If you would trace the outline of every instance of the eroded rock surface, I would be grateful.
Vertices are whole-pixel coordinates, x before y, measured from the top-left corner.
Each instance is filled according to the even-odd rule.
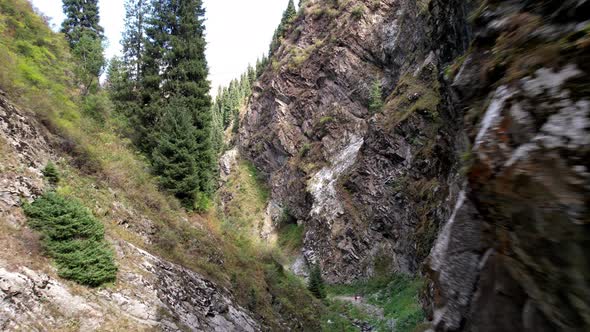
[[[584,331],[590,329],[590,262],[588,252],[590,236],[590,175],[588,171],[590,156],[590,113],[588,43],[589,2],[535,1],[493,3],[488,0],[474,17],[475,40],[453,82],[461,102],[467,109],[467,126],[472,142],[465,195],[439,237],[430,257],[434,329],[441,331]]]
[[[272,191],[272,198],[305,225],[304,256],[307,263],[319,263],[330,282],[348,282],[376,274],[375,270],[415,273],[421,261],[427,256],[440,224],[449,217],[460,179],[457,161],[463,142],[458,114],[449,100],[448,88],[441,78],[441,71],[452,58],[462,53],[467,45],[466,6],[462,1],[367,1],[345,2],[307,1],[305,12],[296,19],[294,27],[272,60],[272,64],[256,85],[240,131],[239,142],[242,153],[267,175]],[[385,106],[378,112],[370,112],[371,90],[375,83],[381,84]]]

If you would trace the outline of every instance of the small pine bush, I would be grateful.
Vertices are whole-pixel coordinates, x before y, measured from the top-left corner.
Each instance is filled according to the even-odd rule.
[[[56,166],[50,160],[42,171],[42,173],[47,180],[51,185],[56,185],[59,183],[60,179],[59,172],[58,173]]]
[[[55,260],[60,277],[73,280],[84,285],[95,287],[115,280],[117,270],[112,252],[104,240],[104,226],[80,202],[66,198],[54,192],[49,192],[40,197],[31,204],[26,204],[23,209],[28,218],[30,227],[42,233],[42,243],[49,256]]]
[[[383,107],[382,90],[381,83],[377,80],[376,80],[373,85],[371,91],[371,100],[369,106],[369,111],[372,113],[376,113],[381,111]]]
[[[324,282],[322,275],[321,270],[318,264],[316,264],[312,268],[308,282],[308,288],[311,293],[318,299],[322,299],[326,298],[326,292]]]

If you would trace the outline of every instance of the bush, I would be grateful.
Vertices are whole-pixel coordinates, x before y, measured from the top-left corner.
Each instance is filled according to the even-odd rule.
[[[70,279],[87,286],[95,287],[115,280],[117,271],[112,252],[104,241],[104,227],[82,204],[75,200],[68,199],[54,192],[48,192],[30,204],[26,204],[23,209],[29,220],[30,227],[42,233],[42,243],[49,256],[55,260],[58,270],[58,275],[63,278]]]
[[[359,20],[363,17],[364,13],[364,10],[362,6],[360,5],[359,5],[352,9],[351,16],[352,18],[358,21]]]
[[[310,275],[308,283],[308,288],[311,293],[318,299],[322,299],[326,298],[326,292],[324,282],[322,276],[321,269],[317,263],[312,269]]]
[[[56,167],[55,166],[50,160],[42,171],[42,173],[49,183],[54,186],[58,184],[60,179],[59,174]]]
[[[371,100],[369,106],[369,111],[372,113],[376,113],[381,111],[383,107],[382,89],[381,84],[377,79],[373,84],[371,91]]]

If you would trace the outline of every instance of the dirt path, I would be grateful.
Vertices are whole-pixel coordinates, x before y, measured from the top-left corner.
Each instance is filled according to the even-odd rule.
[[[383,309],[368,303],[361,297],[357,300],[354,296],[334,296],[333,299],[344,302],[349,302],[364,311],[369,315],[377,317],[380,319],[384,319]]]

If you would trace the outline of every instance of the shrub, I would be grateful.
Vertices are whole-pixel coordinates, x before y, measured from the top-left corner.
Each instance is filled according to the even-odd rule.
[[[48,192],[30,204],[26,204],[23,209],[29,220],[30,227],[42,233],[42,243],[49,256],[55,260],[58,270],[58,275],[63,278],[70,279],[87,286],[95,287],[115,280],[117,270],[112,252],[104,241],[104,227],[82,204],[75,200],[69,199],[54,192]]]
[[[299,152],[299,156],[301,157],[305,157],[311,149],[311,145],[308,143],[304,143]]]
[[[311,271],[308,283],[308,288],[311,293],[318,299],[322,299],[326,298],[326,292],[324,282],[322,275],[321,270],[318,264],[313,266]]]
[[[364,10],[362,6],[360,5],[359,5],[352,9],[351,16],[354,20],[359,20],[363,17],[364,13]]]
[[[376,113],[381,111],[383,107],[382,90],[381,84],[377,79],[373,84],[371,91],[371,98],[369,106],[369,111],[373,113]]]
[[[42,171],[42,173],[51,185],[56,185],[59,183],[60,177],[56,167],[50,160]]]

